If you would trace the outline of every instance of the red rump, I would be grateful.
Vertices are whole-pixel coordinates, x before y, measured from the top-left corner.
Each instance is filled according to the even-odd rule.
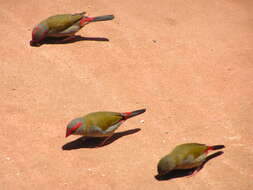
[[[206,151],[210,151],[214,149],[213,148],[212,146],[209,146]]]
[[[133,113],[131,112],[125,112],[124,114],[127,116],[131,115]]]
[[[140,109],[142,110],[138,110],[130,112],[126,112],[122,113],[123,119],[125,120],[138,115],[143,113],[147,110],[145,109]]]
[[[205,152],[207,153],[214,150],[218,150],[226,147],[223,145],[215,145],[213,146],[208,146],[208,147]]]
[[[211,150],[212,152],[213,148],[212,146],[208,146],[208,147],[205,151],[206,156]]]
[[[80,25],[82,25],[86,23],[87,22],[89,22],[95,19],[91,17],[85,17],[87,18],[82,18],[84,19],[80,20]]]

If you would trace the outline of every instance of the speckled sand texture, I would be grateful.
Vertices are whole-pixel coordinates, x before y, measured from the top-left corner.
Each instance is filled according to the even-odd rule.
[[[27,1],[17,0],[0,0],[0,32],[1,36],[0,47],[0,118],[1,122],[0,137],[0,190],[6,190],[101,190],[253,190],[253,0],[98,0],[31,0]],[[147,112],[126,122],[117,132],[133,130],[101,148],[78,148],[64,151],[61,147],[79,137],[73,136],[64,139],[66,124],[72,119],[90,112],[99,110],[116,111],[130,111],[147,107]],[[192,177],[175,178],[171,180],[159,181],[154,178],[158,160],[178,144],[188,142],[225,145],[224,154],[209,161],[199,173]],[[82,29],[78,34],[89,39],[67,44],[45,44],[40,47],[31,47],[29,43],[32,29],[38,22],[52,15],[62,13],[73,13],[85,11],[91,16],[114,14],[116,18],[112,21],[93,23]],[[105,38],[110,41],[98,41]]]

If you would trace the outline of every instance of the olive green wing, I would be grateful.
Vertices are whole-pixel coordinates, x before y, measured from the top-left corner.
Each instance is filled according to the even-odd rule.
[[[205,160],[206,156],[205,151],[206,151],[208,147],[204,144],[192,143],[186,143],[188,144],[183,144],[178,146],[173,150],[171,154],[174,159],[175,159],[177,167],[175,168],[180,169],[186,169],[196,167],[198,166]]]
[[[194,158],[196,158],[203,154],[207,149],[209,147],[204,144],[192,143],[186,143],[188,144],[183,144],[176,147],[172,152],[172,154],[179,154],[183,156],[184,157],[186,157],[191,154],[192,156],[193,154]]]
[[[103,131],[105,131],[112,126],[113,126],[121,121],[122,121],[123,117],[120,113],[112,112],[93,112],[95,113],[91,113],[86,116],[85,117],[85,121],[87,125],[87,127],[90,127],[94,126],[98,127]]]
[[[50,33],[60,32],[70,27],[76,23],[76,22],[80,20],[84,17],[84,13],[79,13],[77,14],[64,14],[52,16],[47,19],[44,21],[47,25],[49,27]]]

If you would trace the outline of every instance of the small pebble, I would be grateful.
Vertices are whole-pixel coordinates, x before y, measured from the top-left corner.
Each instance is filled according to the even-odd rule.
[[[140,123],[144,123],[144,120],[140,120]]]

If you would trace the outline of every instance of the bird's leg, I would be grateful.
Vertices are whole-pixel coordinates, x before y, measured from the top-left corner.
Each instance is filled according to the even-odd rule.
[[[103,142],[99,144],[98,147],[100,147],[104,145],[106,141],[112,137],[112,135],[109,136],[104,139],[106,140],[101,141]]]

